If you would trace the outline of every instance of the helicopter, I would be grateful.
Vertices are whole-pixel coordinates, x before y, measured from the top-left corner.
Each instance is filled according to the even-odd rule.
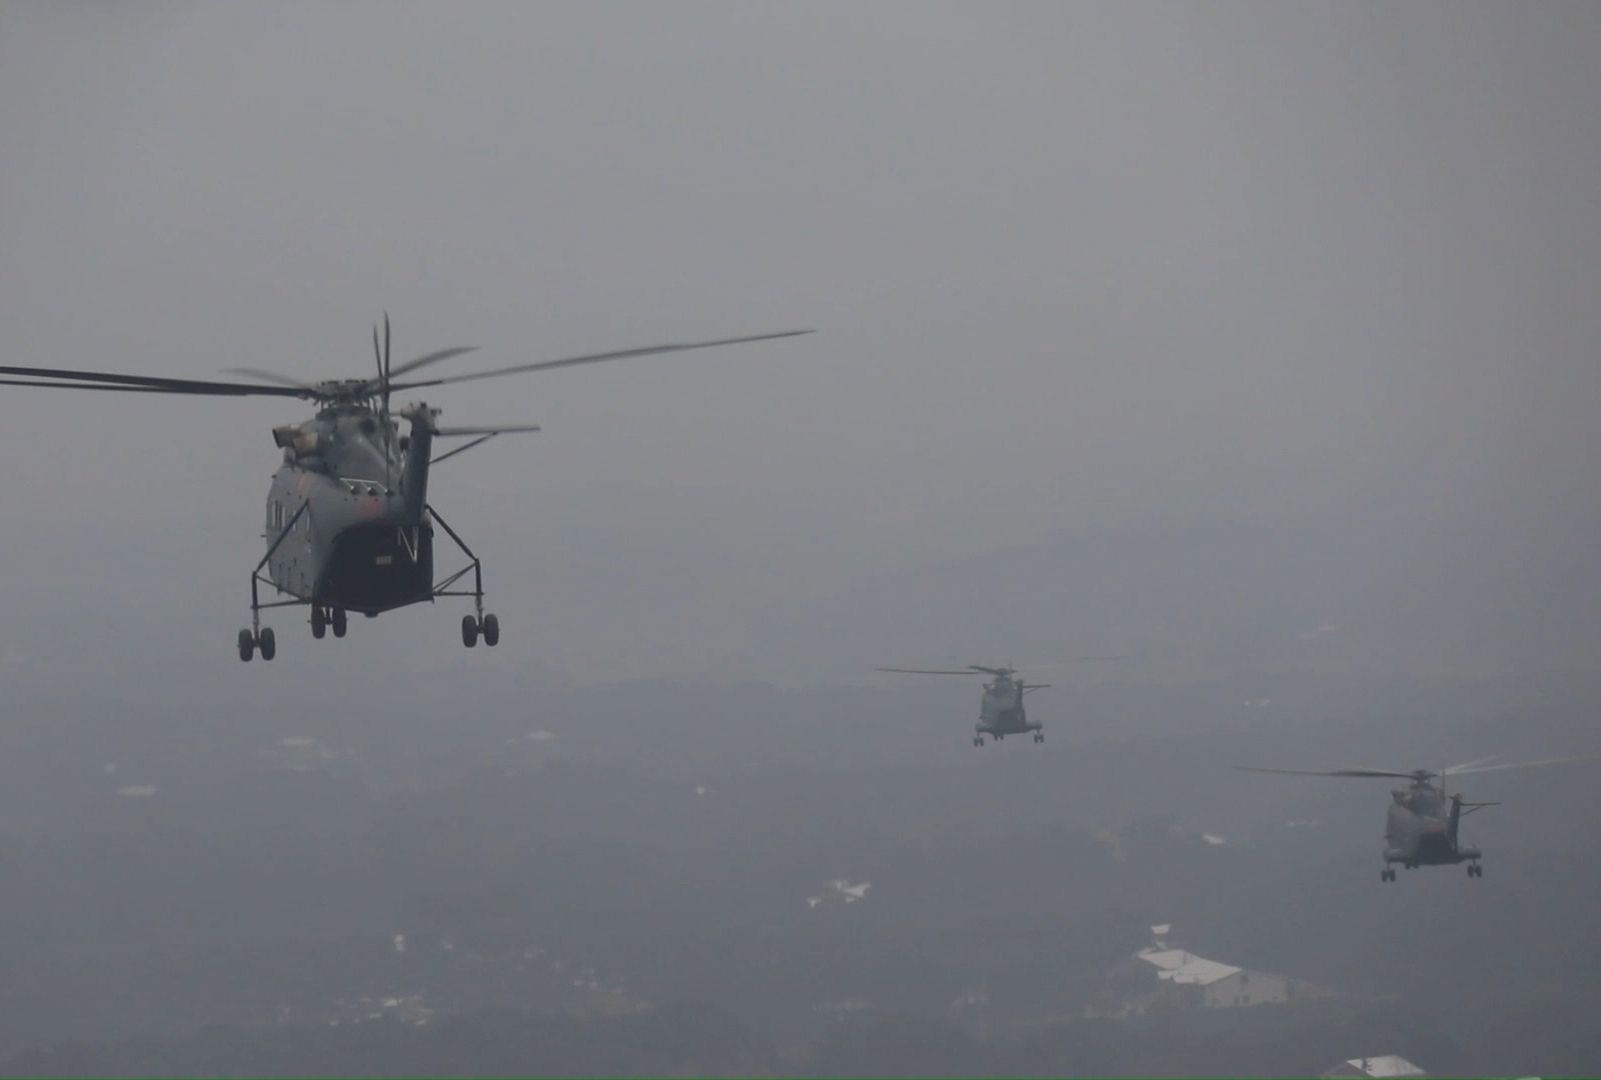
[[[1467,802],[1461,793],[1446,796],[1444,777],[1541,766],[1593,759],[1573,757],[1514,763],[1490,764],[1492,757],[1445,767],[1437,773],[1426,769],[1403,771],[1360,769],[1310,771],[1236,766],[1244,771],[1289,775],[1352,778],[1397,778],[1410,781],[1409,787],[1392,789],[1392,801],[1387,813],[1381,884],[1396,881],[1395,863],[1410,870],[1422,866],[1466,864],[1469,878],[1483,878],[1482,851],[1459,843],[1459,829],[1461,818],[1481,808],[1501,805],[1497,802]]]
[[[267,495],[264,534],[267,550],[251,573],[251,626],[237,633],[238,658],[272,660],[277,652],[274,630],[260,624],[263,609],[306,605],[313,638],[346,636],[348,611],[372,617],[391,610],[444,597],[471,597],[475,611],[461,619],[461,638],[465,647],[498,645],[499,617],[485,611],[481,561],[427,499],[431,467],[503,434],[536,432],[538,425],[439,427],[440,409],[418,400],[397,410],[406,432],[389,409],[393,392],[649,355],[785,338],[812,332],[801,330],[594,353],[444,377],[395,379],[475,350],[476,346],[440,349],[396,365],[391,363],[391,322],[385,312],[381,340],[377,324],[373,329],[375,376],[308,382],[248,367],[229,371],[266,382],[214,381],[59,368],[0,366],[0,385],[123,392],[181,394],[222,397],[267,396],[309,400],[318,410],[310,420],[273,427],[272,435],[283,456]],[[434,577],[435,524],[460,550],[467,564],[436,581]],[[435,457],[435,439],[469,440]],[[261,584],[290,599],[262,602]]]
[[[1029,723],[1023,703],[1024,695],[1039,689],[1047,688],[1052,684],[1030,684],[1012,677],[1019,673],[1015,668],[971,665],[965,670],[915,669],[881,667],[874,669],[881,672],[946,675],[988,675],[992,679],[985,683],[981,699],[979,719],[975,726],[973,744],[976,748],[984,744],[983,736],[989,734],[998,743],[1008,734],[1032,734],[1034,743],[1044,743],[1043,725],[1037,722]]]

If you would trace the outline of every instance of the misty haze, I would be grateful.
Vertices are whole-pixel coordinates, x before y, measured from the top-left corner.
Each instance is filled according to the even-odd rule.
[[[19,0],[0,5],[0,365],[206,381],[275,382],[277,397],[4,387],[0,679],[0,1073],[7,1075],[1578,1075],[1600,1070],[1601,716],[1601,428],[1601,8],[1582,4],[435,4],[75,5]],[[371,438],[368,473],[323,469],[354,507],[388,483],[419,505],[416,444],[539,425],[434,463],[425,497],[482,562],[484,626],[469,595],[383,611],[263,608],[250,648],[251,575],[280,526],[274,472],[307,464],[319,408],[358,427],[381,397],[396,427]],[[1412,866],[1425,846],[1387,859],[1386,813],[1414,803],[1411,772],[1459,803],[1462,863]],[[470,380],[472,374],[649,345],[763,336],[806,327],[816,333]],[[396,363],[459,346],[380,395],[371,332],[389,314]],[[1027,723],[999,740],[983,685],[1014,668]],[[1381,777],[1266,776],[1237,768],[1386,773]],[[436,579],[463,563],[436,531]]]

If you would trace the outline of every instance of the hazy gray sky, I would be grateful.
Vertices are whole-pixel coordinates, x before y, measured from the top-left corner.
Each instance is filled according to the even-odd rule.
[[[651,342],[815,326],[816,337],[442,389],[445,423],[541,422],[546,432],[441,465],[430,496],[482,555],[507,638],[481,665],[548,663],[577,677],[702,672],[744,649],[752,616],[905,566],[931,566],[1073,529],[1160,519],[1328,528],[1386,513],[1527,530],[1524,559],[1595,524],[1601,253],[1601,11],[1591,4],[1117,4],[1056,5],[39,4],[0,6],[0,333],[8,363],[115,368],[202,378],[241,364],[312,376],[365,373],[370,322],[390,310],[400,357],[454,344],[484,345],[459,370]],[[277,459],[268,428],[299,417],[295,405],[6,390],[1,656],[8,665],[58,673],[138,662],[228,664],[259,542],[261,503]],[[454,609],[365,620],[335,650],[279,617],[282,668],[458,667]]]

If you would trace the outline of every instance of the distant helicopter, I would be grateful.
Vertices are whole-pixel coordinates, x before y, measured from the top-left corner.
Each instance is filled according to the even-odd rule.
[[[518,365],[448,377],[396,382],[393,378],[474,350],[475,346],[447,348],[392,366],[389,317],[385,314],[382,335],[373,327],[376,376],[310,383],[255,369],[232,369],[276,384],[225,382],[52,368],[0,366],[0,385],[232,397],[253,396],[293,397],[313,401],[319,409],[313,419],[272,429],[284,461],[273,478],[266,505],[266,553],[251,573],[251,627],[237,633],[239,659],[248,662],[257,651],[265,662],[277,653],[274,631],[261,625],[260,611],[275,607],[309,605],[313,637],[345,636],[348,610],[374,617],[385,611],[446,596],[473,597],[476,614],[462,617],[462,644],[496,646],[501,632],[497,615],[484,613],[481,561],[426,500],[430,467],[501,434],[538,431],[537,425],[440,427],[434,423],[441,410],[417,401],[398,412],[410,425],[403,436],[388,407],[392,392],[641,356],[796,336],[812,332],[800,330],[681,344],[655,345]],[[466,566],[436,582],[433,576],[433,542],[436,522],[469,560]],[[471,441],[434,458],[434,438],[468,437]],[[292,599],[261,603],[257,584],[266,584]],[[472,590],[451,589],[471,572]]]
[[[1023,701],[1024,695],[1039,689],[1048,688],[1051,684],[1030,684],[1012,677],[1019,673],[1015,668],[971,665],[966,670],[879,668],[874,669],[881,672],[948,675],[987,675],[993,678],[984,685],[980,706],[980,717],[975,726],[974,747],[983,746],[983,735],[989,734],[997,743],[1007,735],[1032,733],[1034,743],[1044,742],[1043,724],[1027,720]]]
[[[1397,874],[1392,864],[1399,864],[1410,870],[1424,865],[1455,865],[1466,862],[1468,877],[1483,877],[1479,848],[1460,846],[1458,835],[1461,818],[1480,808],[1501,805],[1496,802],[1466,802],[1461,794],[1445,795],[1443,777],[1543,766],[1592,759],[1576,757],[1516,763],[1487,764],[1493,757],[1446,767],[1437,773],[1422,768],[1408,772],[1360,769],[1309,771],[1237,766],[1244,771],[1303,776],[1355,778],[1397,778],[1411,781],[1409,788],[1392,790],[1392,802],[1387,813],[1381,882],[1395,882]],[[1441,778],[1439,786],[1430,782]]]

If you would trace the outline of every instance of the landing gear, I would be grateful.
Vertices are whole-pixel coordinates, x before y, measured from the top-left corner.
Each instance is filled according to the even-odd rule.
[[[310,623],[314,638],[322,639],[331,627],[335,637],[340,639],[345,636],[348,624],[345,610],[338,608],[325,608],[314,603],[311,607]]]
[[[481,637],[485,647],[493,647],[498,644],[500,633],[498,618],[494,613],[478,616],[468,615],[463,617],[461,625],[462,640],[465,647],[473,648]]]
[[[973,742],[974,747],[982,747],[983,743],[982,736],[974,735]]]
[[[1034,735],[1034,742],[1041,745],[1044,741],[1044,736],[1042,731],[1037,731]]]
[[[427,513],[448,535],[471,561],[467,566],[446,578],[433,588],[433,596],[471,596],[475,601],[475,615],[464,616],[461,625],[462,640],[465,647],[473,648],[481,637],[487,648],[496,646],[501,635],[497,615],[484,613],[481,562],[461,538],[432,507],[427,506]],[[473,587],[471,591],[453,590],[449,588],[469,573],[473,574]]]
[[[1471,878],[1482,878],[1483,874],[1482,866],[1475,862],[1470,862],[1467,867],[1467,875]]]
[[[260,626],[260,611],[266,608],[307,605],[311,607],[310,622],[314,638],[323,639],[331,628],[335,638],[343,638],[347,631],[347,612],[344,608],[327,606],[297,595],[262,574],[274,554],[308,510],[310,503],[306,500],[286,521],[251,574],[251,628],[239,632],[238,645],[240,660],[248,662],[259,652],[264,661],[273,659],[277,650],[273,632]],[[497,646],[501,635],[498,616],[484,613],[481,562],[455,531],[431,506],[426,506],[427,517],[449,536],[468,559],[468,564],[432,586],[430,593],[420,599],[435,599],[446,596],[471,597],[474,601],[475,613],[462,619],[462,636],[464,647],[475,647],[481,638],[486,647]],[[295,598],[264,603],[260,600],[259,588],[262,584]],[[422,534],[414,529],[408,548],[415,556]],[[471,574],[471,589],[452,588]],[[429,530],[427,536],[432,537],[431,527],[425,522],[419,528]],[[377,615],[378,611],[365,611],[370,618]]]
[[[252,572],[250,581],[252,626],[238,632],[237,645],[240,661],[249,662],[255,652],[259,652],[263,661],[271,661],[276,655],[275,634],[271,628],[263,628],[260,624],[260,611],[264,608],[294,606],[307,602],[301,598],[264,604],[260,602],[258,584],[268,584],[284,593],[275,583],[261,576],[261,572],[284,539],[290,535],[295,525],[310,505],[308,499],[291,515]],[[317,609],[313,604],[313,631],[315,636],[321,637],[317,623]]]
[[[240,629],[237,639],[237,648],[241,661],[249,662],[258,650],[263,661],[270,661],[275,657],[276,647],[274,631],[270,627],[260,629],[254,632],[249,629]]]
[[[1396,880],[1396,874],[1394,869],[1387,867],[1381,871],[1381,883],[1392,882]]]

